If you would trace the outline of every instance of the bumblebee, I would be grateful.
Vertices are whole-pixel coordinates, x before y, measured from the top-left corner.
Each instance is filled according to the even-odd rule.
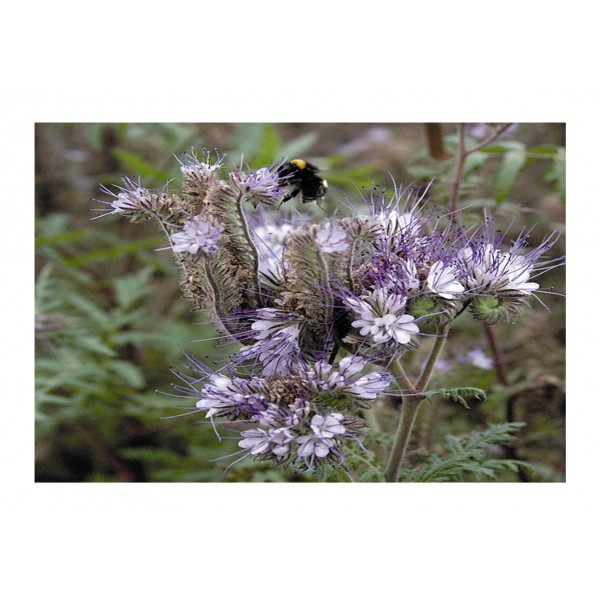
[[[327,181],[318,176],[319,169],[314,165],[302,159],[295,159],[281,165],[277,170],[284,186],[292,188],[290,192],[282,199],[282,203],[288,201],[302,193],[302,199],[303,203],[316,202],[319,206],[326,193],[328,185]]]

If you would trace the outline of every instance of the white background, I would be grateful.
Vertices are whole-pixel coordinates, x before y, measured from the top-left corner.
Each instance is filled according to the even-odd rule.
[[[591,12],[592,3],[522,2],[483,3],[466,1],[405,3],[371,2],[169,2],[152,9],[150,2],[96,2],[11,3],[4,11],[1,50],[3,74],[0,84],[3,204],[2,267],[3,324],[2,351],[4,411],[0,419],[2,595],[10,600],[38,595],[51,599],[229,597],[270,598],[544,598],[589,598],[597,595],[598,492],[597,485],[598,392],[591,389],[597,370],[595,302],[598,298],[597,260],[599,101],[597,19]],[[33,473],[33,221],[34,123],[47,121],[258,122],[461,122],[568,122],[568,345],[567,484],[316,485],[198,484],[35,484]]]

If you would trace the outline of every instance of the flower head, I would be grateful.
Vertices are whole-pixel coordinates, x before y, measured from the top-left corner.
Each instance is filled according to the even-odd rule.
[[[359,375],[365,368],[368,363],[366,358],[355,355],[344,357],[335,368],[324,360],[317,361],[308,374],[308,379],[313,389],[317,392],[325,391],[331,396],[340,395],[351,399],[360,406],[369,406],[369,402],[388,389],[393,378],[387,373],[373,372]]]
[[[206,412],[206,418],[227,420],[252,425],[243,430],[239,443],[243,457],[250,456],[258,460],[269,460],[277,464],[288,461],[297,467],[313,469],[327,462],[343,463],[344,457],[343,447],[346,441],[360,437],[365,426],[363,419],[352,416],[352,406],[368,407],[371,402],[391,384],[391,376],[386,373],[363,373],[369,361],[358,357],[346,357],[335,367],[322,360],[295,373],[276,377],[242,376],[231,370],[215,373],[197,359],[190,357],[195,377],[178,373],[188,386],[175,388],[195,400],[197,409]]]
[[[247,454],[256,457],[261,455],[275,462],[284,461],[290,458],[291,450],[291,442],[295,440],[294,434],[289,427],[280,427],[267,429],[255,428],[240,432],[242,439],[238,445],[243,449],[247,450]]]
[[[388,342],[401,345],[407,345],[411,340],[412,336],[419,332],[419,328],[414,322],[414,317],[405,313],[406,298],[399,294],[382,288],[378,288],[368,295],[358,298],[348,296],[344,301],[347,307],[360,317],[352,322],[352,326],[360,330],[360,335],[366,337],[374,344],[380,344]]]
[[[349,246],[346,233],[341,226],[328,222],[316,233],[315,240],[322,252],[329,254],[345,252]]]
[[[200,160],[192,148],[191,154],[185,153],[180,163],[180,169],[185,177],[202,179],[206,181],[215,177],[222,164],[224,157],[217,154],[217,159],[214,163],[210,164],[210,150],[202,149],[202,160]]]
[[[250,198],[255,204],[259,203],[271,206],[276,204],[283,199],[285,195],[280,176],[276,168],[267,168],[265,167],[253,172],[247,173],[241,170],[230,173],[230,179],[234,187],[242,194]]]
[[[222,236],[223,226],[218,225],[214,225],[201,215],[196,215],[185,225],[183,231],[176,233],[171,236],[172,248],[174,252],[187,252],[191,254],[196,254],[201,251],[205,254],[214,254],[218,251],[218,247],[217,243]]]
[[[205,415],[209,418],[214,416],[235,419],[243,418],[252,421],[268,407],[267,397],[268,391],[263,380],[256,377],[246,379],[239,377],[229,377],[218,374],[213,374],[208,383],[204,386],[201,399],[197,401],[196,408],[208,411]]]
[[[539,284],[531,278],[564,263],[564,257],[553,259],[542,259],[543,255],[553,246],[557,239],[555,234],[545,238],[540,245],[528,252],[524,251],[528,237],[522,232],[508,248],[503,245],[505,235],[495,231],[493,220],[489,219],[482,227],[477,237],[472,237],[457,253],[456,263],[461,272],[461,282],[472,299],[469,309],[476,318],[492,324],[499,321],[510,323],[520,316],[524,307],[528,305],[528,300],[539,288]]]
[[[155,196],[148,190],[141,185],[140,180],[136,182],[127,177],[122,177],[123,186],[115,186],[119,191],[116,193],[102,185],[100,190],[116,199],[110,202],[100,201],[105,204],[109,204],[112,210],[105,212],[104,216],[107,214],[121,214],[125,216],[133,217],[137,220],[148,217],[155,211]]]
[[[445,266],[443,262],[438,260],[430,266],[427,278],[427,289],[445,299],[452,299],[463,292],[465,288],[458,280],[458,275],[454,267],[450,266]]]
[[[541,260],[542,256],[555,244],[557,238],[553,235],[545,238],[539,246],[527,252],[523,251],[527,243],[527,236],[523,231],[508,248],[504,247],[505,235],[496,232],[493,219],[488,219],[479,232],[478,237],[473,236],[457,253],[457,263],[463,273],[463,284],[467,290],[478,294],[513,295],[528,296],[539,289],[539,284],[530,280],[537,274],[563,262],[563,258],[551,260]]]
[[[255,359],[262,364],[264,376],[271,377],[277,375],[287,375],[305,367],[307,363],[300,348],[299,341],[304,321],[297,315],[270,308],[264,308],[256,311],[257,316],[251,327],[254,333],[253,338],[257,340],[253,345],[243,348],[237,355],[237,361],[243,362]]]
[[[259,272],[263,280],[272,285],[278,286],[284,283],[284,262],[283,258],[284,246],[284,242],[288,232],[292,230],[292,225],[288,223],[278,223],[262,221],[256,223],[252,229],[252,233],[259,260]]]

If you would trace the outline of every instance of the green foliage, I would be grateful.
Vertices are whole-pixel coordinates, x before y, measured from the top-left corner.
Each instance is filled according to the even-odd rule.
[[[498,140],[493,143],[471,153],[467,157],[464,165],[460,187],[463,196],[469,196],[468,205],[471,207],[486,206],[498,207],[510,199],[523,173],[537,163],[543,163],[546,169],[544,180],[553,184],[555,193],[564,201],[566,192],[565,173],[565,148],[560,146],[535,146],[528,148],[525,143],[515,140]],[[434,180],[439,182],[436,189],[436,195],[442,202],[449,197],[449,188],[445,182],[454,180],[456,172],[456,154],[459,142],[457,134],[444,135],[444,145],[450,158],[446,160],[433,163],[429,160],[425,151],[416,154],[409,168],[409,174],[423,182]],[[475,148],[479,142],[467,135],[465,141],[466,150]],[[473,192],[485,194],[482,198],[474,201]],[[508,207],[519,209],[517,205],[508,202]]]
[[[486,392],[482,389],[474,387],[461,387],[459,388],[450,388],[452,389],[441,388],[424,392],[424,396],[430,400],[439,397],[446,400],[450,400],[459,404],[465,408],[470,409],[468,402],[468,400],[475,400],[486,401]]]
[[[69,262],[68,256],[79,246],[79,256],[87,256],[83,241],[90,237],[60,230],[69,225],[66,219],[51,219],[38,224],[39,254],[45,264],[40,268],[36,285],[36,478],[40,481],[120,481],[220,480],[223,471],[210,461],[219,452],[230,453],[229,446],[219,449],[211,430],[196,450],[193,445],[204,432],[186,416],[176,421],[161,421],[164,417],[190,409],[173,399],[155,392],[156,387],[165,390],[171,379],[167,359],[177,364],[183,361],[182,350],[199,332],[174,320],[175,315],[163,314],[160,320],[153,318],[151,300],[157,289],[154,251],[145,262],[140,253],[141,265],[130,273],[106,279]],[[88,256],[81,264],[88,266],[95,261]],[[176,273],[173,268],[174,288],[177,292]]]
[[[515,440],[515,434],[525,423],[509,423],[493,424],[483,431],[475,431],[460,436],[447,434],[441,454],[431,454],[421,457],[421,464],[417,468],[404,470],[400,481],[421,482],[483,481],[498,479],[500,472],[507,470],[516,473],[522,468],[531,468],[524,461],[507,458],[497,458],[492,453],[493,448],[512,444]]]
[[[385,480],[380,456],[368,447],[391,447],[391,437],[371,430],[362,442],[354,441],[347,443],[344,448],[345,456],[345,461],[342,468],[337,468],[332,465],[327,465],[318,474],[319,480],[326,482],[342,482],[347,481],[360,482],[384,482]]]
[[[416,125],[387,124],[388,142],[356,153],[348,142],[367,139],[370,125],[294,124],[206,124],[48,124],[36,126],[37,285],[36,290],[36,480],[45,481],[383,481],[382,464],[391,445],[391,432],[370,431],[360,443],[349,444],[343,468],[328,467],[318,474],[298,473],[248,459],[229,467],[239,449],[233,439],[217,440],[210,423],[200,423],[197,414],[167,419],[189,411],[192,401],[166,395],[175,379],[168,367],[183,368],[185,350],[217,363],[213,342],[191,342],[219,335],[213,328],[198,325],[207,315],[191,314],[188,304],[180,298],[179,276],[171,253],[154,251],[166,244],[162,233],[152,223],[133,226],[113,216],[91,222],[89,197],[101,197],[97,186],[119,184],[121,175],[140,176],[144,185],[157,189],[181,174],[175,157],[192,148],[218,148],[228,166],[244,162],[256,169],[284,158],[304,157],[321,167],[330,187],[323,207],[328,214],[345,207],[344,193],[353,204],[361,194],[368,195],[373,182],[386,186],[391,172],[399,183],[435,183],[430,191],[439,205],[446,203],[455,174],[458,137],[452,133],[443,137],[448,159],[433,160],[424,148],[422,130]],[[482,337],[480,326],[463,317],[457,320],[443,358],[455,356],[453,370],[435,372],[429,401],[432,456],[408,455],[402,481],[477,481],[521,476],[526,465],[514,455],[535,465],[536,477],[544,481],[564,481],[564,387],[560,372],[545,363],[562,331],[548,325],[557,312],[553,306],[551,316],[528,335],[512,329],[502,344],[509,347],[509,386],[495,385],[495,373],[459,361],[460,355]],[[466,226],[480,218],[481,208],[529,227],[549,215],[537,199],[553,194],[565,202],[565,148],[534,136],[526,124],[512,134],[468,155],[459,191]],[[519,429],[519,443],[509,455],[495,454],[513,443]],[[401,159],[396,141],[408,149]],[[467,136],[468,149],[480,142]],[[525,430],[511,421],[527,421]],[[315,206],[303,206],[302,211],[321,210]],[[524,205],[535,218],[527,221]],[[543,351],[531,346],[539,338]]]

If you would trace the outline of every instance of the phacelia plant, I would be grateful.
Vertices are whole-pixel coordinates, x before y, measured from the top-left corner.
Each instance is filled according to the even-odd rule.
[[[428,395],[426,387],[454,320],[463,313],[490,324],[515,322],[539,289],[536,276],[563,263],[563,259],[544,258],[557,239],[553,234],[529,251],[525,232],[509,243],[489,218],[478,228],[464,229],[443,211],[430,204],[425,193],[395,190],[391,196],[374,192],[364,200],[364,211],[348,217],[325,217],[316,223],[277,209],[289,195],[290,183],[281,163],[253,171],[238,169],[225,173],[222,156],[211,162],[209,153],[185,155],[181,162],[183,186],[180,194],[145,189],[140,182],[127,178],[110,195],[105,214],[122,214],[134,222],[154,218],[161,224],[183,273],[182,287],[195,308],[207,311],[241,347],[217,373],[195,357],[189,357],[191,373],[176,372],[183,384],[176,387],[208,420],[242,423],[236,461],[247,457],[301,470],[318,470],[327,464],[344,469],[346,444],[360,441],[369,427],[365,415],[377,398],[401,398],[402,408],[397,433],[384,470],[386,481],[397,481],[418,408]],[[416,350],[425,335],[436,339],[416,382],[410,380],[403,367],[403,356]]]

